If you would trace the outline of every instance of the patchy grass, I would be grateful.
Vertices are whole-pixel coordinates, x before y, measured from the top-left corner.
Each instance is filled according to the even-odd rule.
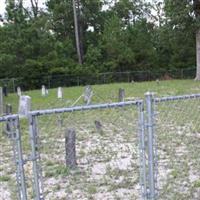
[[[1,176],[0,177],[0,182],[6,182],[10,181],[10,177],[5,175]]]
[[[124,108],[99,111],[88,111],[76,113],[70,113],[40,117],[38,118],[40,150],[41,154],[41,165],[43,170],[44,180],[45,199],[75,199],[79,200],[84,199],[139,199],[139,184],[138,135],[138,115],[136,106],[125,109]],[[159,162],[158,168],[159,172],[159,185],[160,199],[196,199],[197,189],[199,188],[200,168],[199,157],[200,153],[198,148],[200,140],[199,111],[199,103],[194,101],[177,104],[164,104],[157,107],[156,119],[160,130],[156,130],[157,135]],[[122,83],[92,86],[94,93],[92,103],[101,103],[118,101],[118,88],[125,88],[126,97],[134,99],[144,98],[144,93],[148,91],[153,91],[158,96],[178,95],[196,93],[200,93],[200,83],[192,80],[174,80],[170,81],[160,81],[159,85],[155,81],[140,83]],[[64,88],[64,99],[59,101],[56,97],[56,89],[50,89],[48,97],[41,97],[41,90],[28,91],[23,94],[32,96],[32,109],[40,109],[71,106],[74,102],[83,93],[84,87],[72,87],[68,88]],[[77,169],[73,170],[68,169],[65,165],[65,147],[64,136],[67,128],[75,128],[76,132],[76,143]],[[12,163],[12,150],[10,153],[4,148],[3,144],[9,145],[8,139],[0,135],[0,147],[3,151],[2,163],[4,163],[0,168],[0,172],[3,176],[14,177],[14,170],[7,170],[6,162],[9,158]],[[23,148],[26,158],[30,153],[30,147],[28,131],[28,124],[26,119],[22,119],[21,124]],[[15,94],[11,94],[5,98],[5,102],[12,104],[15,112],[17,110],[18,98]],[[31,186],[31,176],[32,170],[30,162],[25,165],[26,176],[28,177],[27,183]],[[101,122],[102,128],[101,134],[95,127],[95,120]],[[29,189],[29,199],[32,199],[30,187]],[[82,98],[77,104],[83,104]]]

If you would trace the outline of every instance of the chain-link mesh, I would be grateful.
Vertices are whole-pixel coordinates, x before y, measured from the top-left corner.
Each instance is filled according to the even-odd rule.
[[[139,182],[139,164],[138,141],[138,107],[134,105],[128,107],[116,108],[102,110],[84,111],[43,116],[38,117],[37,123],[38,127],[37,147],[40,154],[40,166],[42,170],[42,174],[45,199],[63,199],[67,197],[69,199],[138,199],[140,187]],[[73,169],[66,165],[66,136],[71,128],[76,132],[76,161],[78,165]],[[74,153],[69,151],[67,154]]]
[[[5,123],[0,123],[0,164],[0,199],[8,199],[8,200],[12,199],[12,194],[17,193],[16,187],[17,186],[12,184],[16,182],[15,179],[15,169],[13,153],[13,147],[11,139],[9,138],[5,131],[6,123],[4,122]]]
[[[7,117],[1,117],[0,130],[0,185],[0,199],[4,200],[5,198],[6,200],[13,199],[21,199],[26,200],[26,194],[25,177],[23,167],[24,163],[23,162],[22,153],[21,140],[21,136],[18,117],[9,118],[9,116],[5,116]],[[8,118],[5,120],[3,119]]]
[[[158,190],[158,199],[168,200],[175,199],[187,200],[191,199],[194,200],[200,199],[200,146],[199,148],[200,140],[200,98],[195,98],[192,95],[191,98],[184,99],[183,97],[177,98],[175,101],[172,97],[165,101],[156,100],[154,113],[155,115],[155,134],[154,132],[155,140],[155,153],[157,157],[155,161],[155,170],[157,178],[156,186]]]

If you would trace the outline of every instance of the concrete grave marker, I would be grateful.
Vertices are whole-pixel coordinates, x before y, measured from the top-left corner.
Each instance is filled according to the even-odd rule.
[[[20,96],[20,98],[18,112],[21,118],[22,117],[27,117],[28,115],[28,113],[31,109],[31,97],[27,96]]]
[[[3,115],[3,90],[1,86],[0,89],[0,115]]]
[[[92,87],[89,85],[85,87],[84,96],[83,96],[85,104],[88,105],[91,103],[92,98],[93,94]]]
[[[42,96],[46,96],[46,89],[45,85],[42,85],[42,87],[41,92]]]
[[[119,89],[118,100],[120,102],[124,102],[125,98],[125,90],[121,88]]]
[[[17,87],[17,95],[20,97],[22,95],[21,88],[19,87]]]
[[[57,98],[62,99],[63,97],[63,92],[62,87],[58,87],[57,96]]]

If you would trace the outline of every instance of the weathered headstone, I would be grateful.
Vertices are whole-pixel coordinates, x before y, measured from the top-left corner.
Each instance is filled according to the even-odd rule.
[[[17,87],[17,95],[20,97],[22,95],[21,88],[19,87]]]
[[[157,86],[158,85],[160,84],[160,80],[158,79],[156,79]]]
[[[119,95],[118,93],[119,97],[118,95],[118,101],[120,102],[124,102],[125,98],[125,90],[121,88],[119,90]]]
[[[92,87],[89,85],[85,87],[84,96],[83,96],[85,104],[88,105],[91,103],[92,98],[93,94]]]
[[[97,130],[101,135],[103,132],[103,128],[102,130],[103,127],[100,121],[95,120],[94,123]]]
[[[27,96],[20,96],[20,98],[18,112],[21,118],[22,117],[27,117],[28,115],[28,113],[31,109],[31,97]]]
[[[57,125],[60,129],[61,128],[63,127],[63,123],[64,121],[61,115],[58,115],[57,121]]]
[[[3,115],[3,90],[1,86],[0,89],[0,115]]]
[[[65,135],[65,144],[66,160],[66,166],[70,168],[75,168],[77,164],[76,159],[76,136],[75,129],[70,129],[72,128],[68,129],[67,128]]]
[[[10,139],[11,134],[10,136],[11,132],[10,134],[11,130],[11,123],[10,122],[6,122],[5,132]],[[6,115],[8,115],[12,114],[12,105],[10,104],[6,104],[6,112],[5,110]]]
[[[49,93],[48,89],[46,89],[46,95],[50,94]]]
[[[42,87],[41,92],[42,96],[46,96],[46,89],[45,85],[42,85]]]
[[[63,92],[62,87],[58,87],[57,94],[57,98],[62,99],[63,97]]]

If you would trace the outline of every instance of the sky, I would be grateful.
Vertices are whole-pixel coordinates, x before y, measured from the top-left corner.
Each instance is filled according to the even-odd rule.
[[[0,0],[0,14],[3,15],[4,15],[5,9],[5,1],[7,0]],[[25,8],[26,7],[30,6],[30,0],[23,0],[24,4]],[[47,1],[45,0],[39,0],[39,7],[44,7],[45,2]],[[145,0],[143,1],[148,1],[149,2],[153,0]]]
[[[2,14],[3,15],[5,11],[5,1],[7,0],[0,0],[0,14]],[[24,4],[25,7],[30,6],[30,0],[23,0]],[[39,0],[39,7],[44,7],[44,4],[46,0]]]

